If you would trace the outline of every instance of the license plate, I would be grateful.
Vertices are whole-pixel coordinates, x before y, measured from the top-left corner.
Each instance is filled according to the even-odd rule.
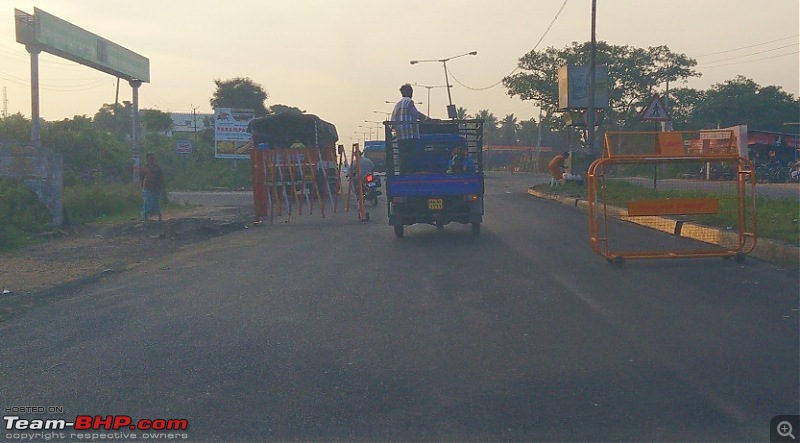
[[[429,199],[428,202],[428,209],[431,210],[439,210],[443,209],[443,200],[441,199]]]

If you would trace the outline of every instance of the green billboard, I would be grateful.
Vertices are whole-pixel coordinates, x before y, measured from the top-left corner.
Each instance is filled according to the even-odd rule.
[[[128,80],[150,81],[149,59],[117,44],[85,30],[44,11],[34,7],[34,31],[32,40],[30,37],[31,33],[17,31],[18,41],[58,56]],[[18,29],[24,21],[18,10],[17,21]],[[24,41],[20,41],[21,35],[25,35]]]

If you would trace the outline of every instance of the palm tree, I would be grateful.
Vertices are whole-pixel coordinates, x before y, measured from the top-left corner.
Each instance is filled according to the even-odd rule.
[[[512,146],[517,144],[517,137],[516,133],[518,128],[517,118],[513,114],[509,114],[504,117],[500,123],[499,132],[499,141],[504,145]]]

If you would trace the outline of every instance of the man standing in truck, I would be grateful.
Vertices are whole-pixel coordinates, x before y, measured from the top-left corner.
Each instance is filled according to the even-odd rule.
[[[409,166],[409,157],[413,151],[416,140],[420,139],[419,132],[419,127],[416,121],[426,120],[430,118],[417,110],[412,99],[413,93],[413,89],[410,84],[405,84],[400,87],[400,91],[402,96],[401,100],[397,102],[392,112],[391,119],[395,124],[395,130],[398,143],[400,170],[401,175],[409,174],[411,172]]]

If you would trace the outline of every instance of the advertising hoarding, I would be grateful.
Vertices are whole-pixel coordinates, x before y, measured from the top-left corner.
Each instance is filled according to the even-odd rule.
[[[559,110],[574,109],[589,109],[589,65],[565,65],[560,68],[558,72],[559,102]],[[601,109],[608,108],[609,102],[609,85],[608,70],[606,65],[597,65],[595,68],[595,109]]]
[[[248,126],[250,122],[255,116],[253,109],[215,108],[214,113],[215,145],[215,157],[225,159],[250,159],[249,150],[251,146],[251,135],[248,131]]]

